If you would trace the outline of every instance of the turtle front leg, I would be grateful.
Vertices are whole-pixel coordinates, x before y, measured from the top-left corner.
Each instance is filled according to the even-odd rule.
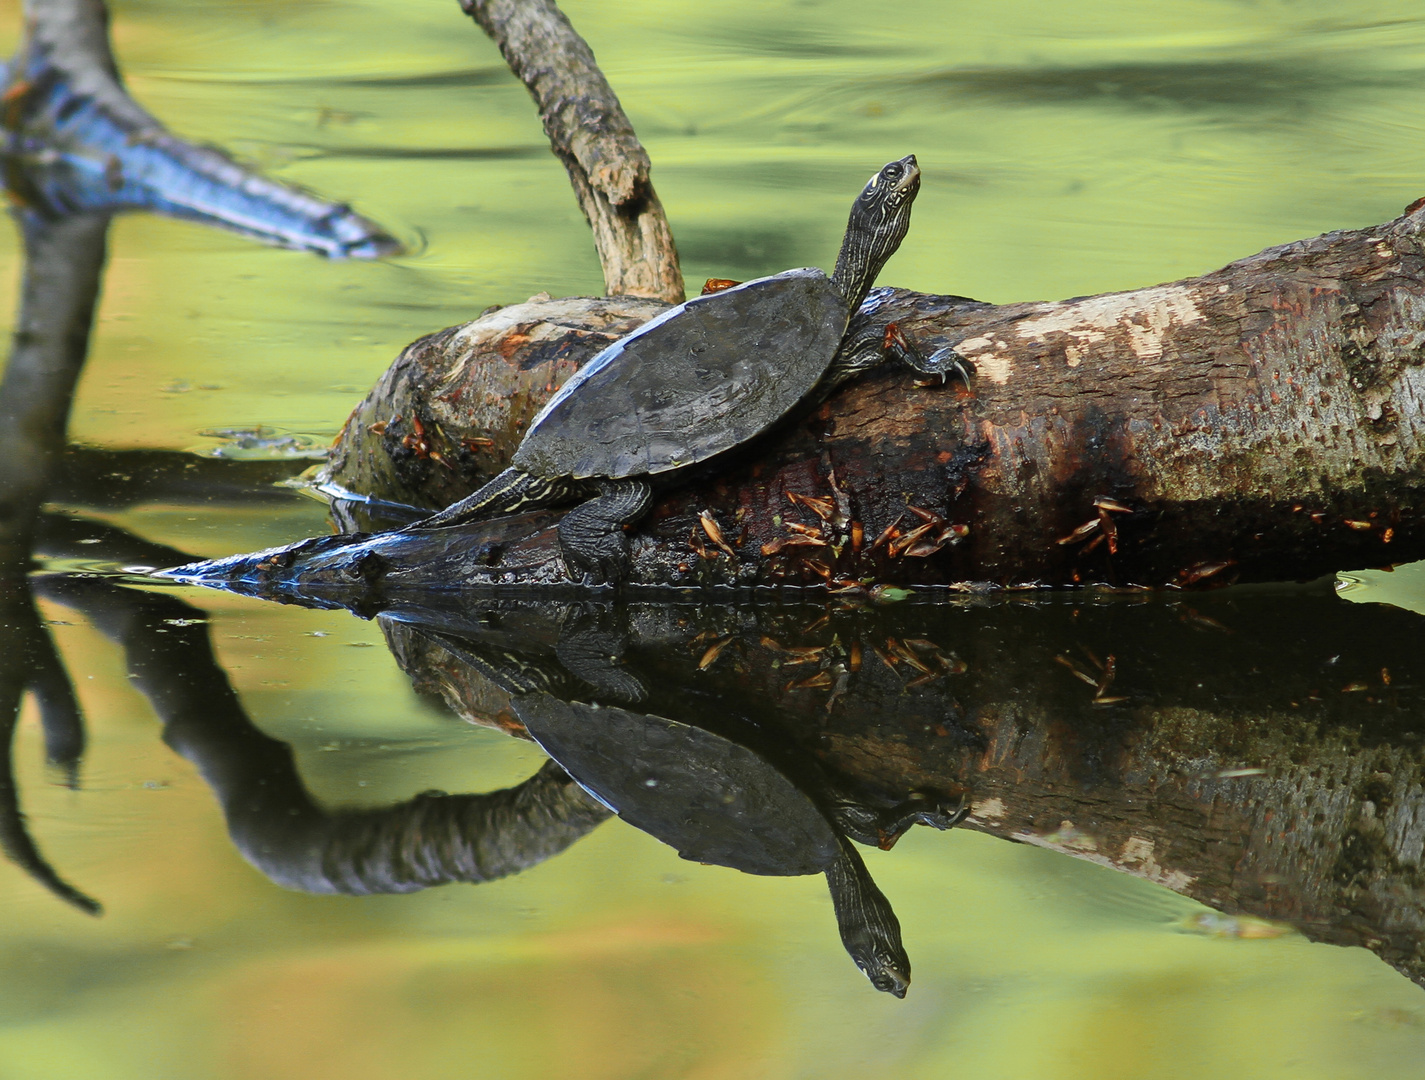
[[[561,547],[571,572],[583,575],[585,584],[615,583],[622,577],[627,563],[628,544],[623,528],[645,514],[652,499],[652,485],[644,479],[627,478],[599,481],[599,494],[568,512],[556,527]]]
[[[942,348],[926,357],[907,339],[896,323],[889,323],[884,327],[882,347],[885,358],[892,358],[923,374],[939,377],[943,384],[953,372],[968,387],[972,370],[972,366],[951,347]]]
[[[850,333],[843,341],[821,385],[823,398],[845,382],[889,359],[893,359],[923,374],[939,377],[943,383],[951,374],[957,374],[967,385],[973,368],[951,348],[939,349],[929,357],[925,357],[904,335],[896,323],[883,325],[866,325]]]
[[[904,833],[917,824],[941,830],[947,830],[961,823],[969,814],[971,808],[963,795],[953,807],[949,803],[925,798],[914,798],[881,813],[876,823],[878,837],[877,846],[888,851]]]
[[[964,796],[953,802],[917,795],[889,809],[878,810],[850,800],[842,800],[830,807],[832,818],[842,831],[859,842],[889,851],[909,829],[918,824],[941,830],[953,828],[969,816],[970,808]]]
[[[885,328],[877,325],[867,325],[849,332],[842,342],[821,384],[824,394],[828,394],[843,383],[887,360],[886,337]]]
[[[911,965],[902,943],[900,925],[889,902],[873,881],[860,856],[849,840],[840,838],[841,855],[825,872],[843,945],[857,966],[868,978],[876,989],[904,999],[910,982]]]

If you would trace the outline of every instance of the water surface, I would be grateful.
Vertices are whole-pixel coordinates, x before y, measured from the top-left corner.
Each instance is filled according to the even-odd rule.
[[[651,837],[611,820],[552,861],[498,882],[383,897],[310,896],[277,887],[237,852],[208,782],[164,742],[152,703],[134,688],[119,648],[74,607],[43,598],[39,606],[74,682],[91,738],[76,789],[44,764],[36,704],[26,700],[15,744],[17,778],[30,829],[59,873],[105,906],[98,919],[66,906],[12,865],[0,866],[0,1070],[7,1078],[545,1076],[1409,1077],[1425,1052],[1422,990],[1365,949],[1202,932],[1205,908],[1156,884],[1055,852],[966,831],[913,830],[890,854],[865,853],[876,880],[896,906],[916,971],[905,1002],[874,993],[841,951],[820,877],[762,878],[687,862]],[[1197,274],[1271,244],[1388,219],[1425,190],[1425,22],[1413,4],[1183,2],[1170,8],[1117,3],[898,4],[893,19],[853,3],[732,3],[706,5],[568,3],[648,148],[690,283],[832,262],[851,196],[881,162],[914,151],[926,174],[911,234],[883,276],[886,283],[998,301],[1075,296]],[[73,441],[110,450],[211,451],[218,430],[257,427],[325,440],[406,341],[501,302],[599,291],[602,279],[581,217],[524,92],[456,5],[359,2],[213,5],[116,4],[113,36],[131,91],[179,134],[227,147],[275,175],[352,203],[406,240],[413,253],[377,263],[327,263],[186,224],[133,214],[115,222],[95,339],[70,426]],[[478,792],[519,784],[544,760],[534,745],[465,722],[402,675],[376,622],[206,592],[180,595],[206,615],[214,652],[257,730],[291,747],[302,782],[324,806],[379,808],[429,791]],[[249,479],[260,500],[189,501],[180,489],[119,506],[72,498],[66,508],[200,558],[251,550],[327,531],[322,505]],[[1407,600],[1402,572],[1361,576],[1355,597]],[[0,280],[18,282],[20,245],[9,230]],[[20,14],[7,4],[4,28],[16,40]]]

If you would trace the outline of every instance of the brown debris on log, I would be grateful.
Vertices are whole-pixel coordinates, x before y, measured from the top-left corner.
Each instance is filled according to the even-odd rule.
[[[495,42],[509,65],[534,98],[554,153],[564,164],[578,200],[592,230],[609,295],[650,297],[676,303],[684,299],[684,286],[671,230],[649,177],[651,164],[616,96],[594,60],[593,52],[551,0],[461,0],[461,6]]]
[[[925,352],[952,345],[976,367],[972,385],[918,386],[910,373],[887,365],[850,385],[816,410],[760,440],[722,468],[666,493],[634,535],[633,580],[658,585],[809,584],[850,579],[899,584],[1190,585],[1292,579],[1425,557],[1425,521],[1415,493],[1424,482],[1425,392],[1425,210],[1391,222],[1269,249],[1208,275],[1142,290],[1055,302],[993,306],[957,298],[878,289],[859,318],[895,322]],[[628,320],[637,314],[615,301],[568,301],[523,306],[517,324],[502,312],[419,344],[419,362],[394,369],[357,415],[429,414],[452,378],[471,380],[479,369],[518,368],[524,381],[499,410],[528,417],[573,366],[562,359],[588,346],[585,328],[561,330],[576,309],[584,320]],[[492,439],[489,456],[450,470],[426,461],[425,476],[441,475],[429,507],[463,496],[503,465],[517,433],[453,402],[440,421],[450,441]],[[339,483],[381,497],[379,469],[347,463],[400,457],[402,441],[353,423],[340,436],[330,475]],[[705,512],[736,542],[737,558],[705,556],[689,541]],[[797,498],[819,500],[838,509],[825,521]],[[899,542],[928,523],[934,525],[908,544]]]

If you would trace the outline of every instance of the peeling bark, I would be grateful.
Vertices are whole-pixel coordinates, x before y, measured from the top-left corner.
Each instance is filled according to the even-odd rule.
[[[591,228],[603,269],[607,294],[651,297],[679,303],[684,297],[683,281],[669,225],[650,179],[650,162],[614,92],[595,62],[593,52],[551,0],[461,0],[461,6],[496,43],[513,71],[535,100],[553,151],[564,164],[579,203]]]
[[[1417,209],[1390,223],[1272,248],[1205,276],[1134,291],[1048,303],[990,304],[886,289],[874,292],[857,319],[897,323],[924,352],[951,345],[976,366],[971,386],[915,386],[912,374],[887,365],[664,496],[634,533],[633,581],[654,585],[805,584],[848,578],[900,584],[1182,585],[1292,579],[1425,557],[1422,510],[1425,362],[1425,211]],[[519,305],[416,343],[356,413],[337,443],[330,475],[339,485],[432,508],[467,494],[504,465],[529,418],[554,388],[608,339],[646,314],[618,301],[565,300]],[[413,449],[407,427],[372,432],[368,417],[427,417],[439,429],[441,460]],[[466,534],[411,540],[458,562],[457,547],[488,552],[490,536],[476,526]],[[557,581],[559,565],[535,572],[525,551],[482,581]],[[699,522],[705,511],[730,539],[735,558],[716,549]],[[473,442],[483,453],[462,457],[457,448]]]

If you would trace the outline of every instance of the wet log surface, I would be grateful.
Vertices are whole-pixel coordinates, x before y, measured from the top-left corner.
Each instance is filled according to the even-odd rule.
[[[1263,252],[1202,277],[1142,290],[1050,303],[994,305],[892,289],[875,291],[857,319],[899,323],[924,352],[951,345],[976,367],[970,385],[917,385],[912,373],[887,365],[849,385],[828,401],[662,495],[633,536],[632,582],[658,586],[805,585],[840,579],[901,584],[1177,585],[1291,579],[1425,558],[1421,504],[1425,314],[1424,211],[1374,228],[1335,233]],[[546,301],[537,298],[412,344],[339,436],[329,474],[341,486],[382,499],[435,508],[466,494],[504,465],[526,423],[552,390],[614,336],[660,309],[619,299]],[[450,584],[559,582],[566,577],[549,536],[511,545],[507,522],[380,541],[375,548],[392,567],[440,564]],[[252,563],[212,571],[217,577],[253,577]],[[401,581],[439,583],[437,574],[419,572]],[[330,546],[315,577],[340,560]],[[305,564],[288,561],[287,579],[301,578]]]

